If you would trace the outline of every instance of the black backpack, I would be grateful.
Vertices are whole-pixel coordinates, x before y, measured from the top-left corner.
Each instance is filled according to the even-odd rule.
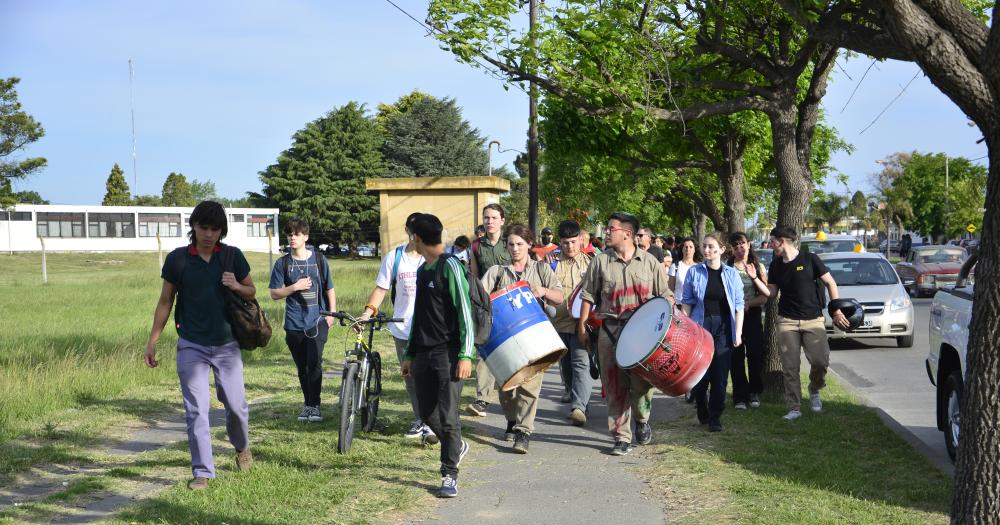
[[[226,298],[226,317],[230,325],[233,336],[244,351],[267,346],[272,334],[272,329],[264,313],[256,299],[246,299],[226,287],[225,292]],[[186,260],[188,247],[184,246],[174,250],[174,264],[178,281],[176,285],[179,297],[182,289],[181,283]],[[236,248],[222,243],[221,250],[223,272],[233,272]],[[178,300],[174,319],[179,319],[182,301]]]
[[[465,277],[469,284],[470,301],[472,305],[472,315],[475,326],[474,342],[477,346],[485,344],[489,339],[492,326],[492,313],[490,297],[479,280],[471,276],[470,269],[460,262],[459,266],[463,269]],[[443,269],[448,259],[456,257],[450,254],[442,254],[439,258],[439,262],[436,269],[435,282],[439,290],[443,290]]]

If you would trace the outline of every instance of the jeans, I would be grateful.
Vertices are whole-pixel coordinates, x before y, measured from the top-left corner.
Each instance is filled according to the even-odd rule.
[[[724,411],[728,376],[731,363],[731,350],[732,346],[730,325],[731,321],[728,316],[707,316],[704,321],[703,326],[712,336],[714,344],[714,354],[710,365],[705,375],[693,389],[695,400],[699,407],[705,407],[707,402],[708,413],[710,421],[719,419]],[[710,386],[710,392],[706,398]]]
[[[590,374],[590,361],[589,352],[580,346],[576,334],[559,333],[568,350],[560,360],[560,371],[563,382],[571,396],[571,409],[576,408],[586,412],[592,392],[594,380]]]
[[[743,345],[734,349],[733,354],[731,375],[733,386],[733,403],[749,403],[750,394],[761,394],[763,390],[762,378],[764,365],[762,312],[760,307],[753,307],[745,311],[743,330]]]
[[[325,319],[321,319],[315,330],[300,331],[286,330],[286,343],[289,349],[297,369],[298,378],[306,406],[319,407],[323,376],[322,363],[324,346],[327,339],[329,329]]]
[[[458,349],[437,348],[418,352],[414,356],[411,368],[419,409],[419,417],[439,437],[441,446],[440,455],[441,466],[440,471],[442,476],[450,475],[457,478],[462,439],[459,412],[461,392],[464,381],[456,378]]]
[[[182,391],[190,452],[192,460],[192,473],[194,477],[215,478],[209,416],[210,407],[209,372],[214,374],[217,396],[225,408],[227,433],[231,443],[237,451],[243,451],[249,446],[248,425],[249,410],[245,397],[242,356],[238,345],[235,341],[219,346],[205,346],[180,338],[178,341],[176,363]]]

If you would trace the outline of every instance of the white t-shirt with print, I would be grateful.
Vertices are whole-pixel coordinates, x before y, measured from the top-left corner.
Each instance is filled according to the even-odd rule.
[[[676,304],[682,304],[683,298],[684,283],[686,274],[691,267],[686,264],[682,261],[678,261],[669,268],[668,276],[675,277],[675,289],[673,290],[675,297]]]
[[[416,291],[417,287],[416,282],[417,271],[424,262],[424,256],[418,255],[413,259],[404,252],[401,256],[397,271],[396,288],[396,294],[393,317],[403,317],[406,321],[402,323],[390,323],[387,328],[396,339],[408,339],[414,308]],[[375,284],[381,288],[391,290],[392,271],[395,258],[396,248],[392,248],[383,259]],[[385,301],[390,301],[389,292]]]

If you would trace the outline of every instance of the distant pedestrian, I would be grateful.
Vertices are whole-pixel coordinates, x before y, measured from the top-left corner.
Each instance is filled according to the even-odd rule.
[[[742,281],[744,302],[743,345],[734,348],[731,373],[734,409],[756,408],[760,406],[760,396],[763,391],[764,337],[762,321],[763,317],[762,307],[768,300],[770,293],[767,283],[767,273],[758,258],[747,235],[741,231],[729,234],[729,245],[733,253],[727,263],[737,270]]]
[[[289,244],[290,252],[277,260],[271,270],[269,286],[271,300],[285,300],[285,340],[294,361],[304,400],[304,406],[297,419],[304,422],[317,422],[322,420],[320,407],[323,373],[322,365],[324,348],[330,327],[335,320],[331,317],[321,318],[320,310],[336,311],[336,300],[334,286],[326,258],[320,253],[307,245],[310,231],[308,221],[294,216],[285,222],[284,230]]]
[[[482,237],[486,234],[486,230],[483,224],[481,224],[476,226],[475,231],[475,235],[477,239]]]
[[[597,236],[592,239],[591,243],[595,250],[599,252],[599,253],[603,253],[605,246],[603,237]]]
[[[456,237],[451,247],[447,250],[449,254],[456,256],[462,263],[468,267],[471,265],[471,254],[469,250],[471,243],[468,237],[464,235]]]
[[[664,254],[662,249],[652,243],[652,241],[655,236],[650,228],[644,226],[636,235],[636,243],[639,248],[646,251],[655,257],[658,263],[662,263]]]
[[[673,291],[679,304],[683,304],[684,281],[689,268],[702,261],[702,255],[695,239],[689,237],[683,239],[679,244],[681,253],[681,257],[675,261],[668,273],[671,290]]]
[[[209,416],[211,407],[209,375],[213,374],[218,398],[225,408],[227,435],[236,452],[236,464],[240,471],[249,470],[253,462],[248,431],[249,408],[245,398],[242,355],[226,316],[227,289],[247,299],[255,298],[256,289],[251,277],[249,264],[240,249],[220,243],[228,234],[227,215],[222,205],[213,201],[203,201],[194,208],[189,219],[189,246],[172,251],[165,259],[161,272],[163,281],[144,355],[145,364],[152,368],[157,366],[156,345],[169,316],[176,296],[177,304],[174,316],[178,337],[176,363],[183,398],[193,478],[187,485],[192,490],[205,489],[216,474],[213,456]],[[231,260],[233,268],[224,268],[222,259]]]

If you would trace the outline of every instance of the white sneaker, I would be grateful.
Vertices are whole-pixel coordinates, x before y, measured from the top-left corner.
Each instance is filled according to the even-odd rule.
[[[819,392],[810,394],[810,403],[812,411],[818,413],[822,411],[822,403]]]
[[[802,413],[798,410],[790,410],[784,417],[783,415],[783,419],[787,421],[792,421],[796,420],[801,417]]]
[[[739,402],[734,405],[734,409],[739,410],[747,410],[747,404],[743,402]]]

